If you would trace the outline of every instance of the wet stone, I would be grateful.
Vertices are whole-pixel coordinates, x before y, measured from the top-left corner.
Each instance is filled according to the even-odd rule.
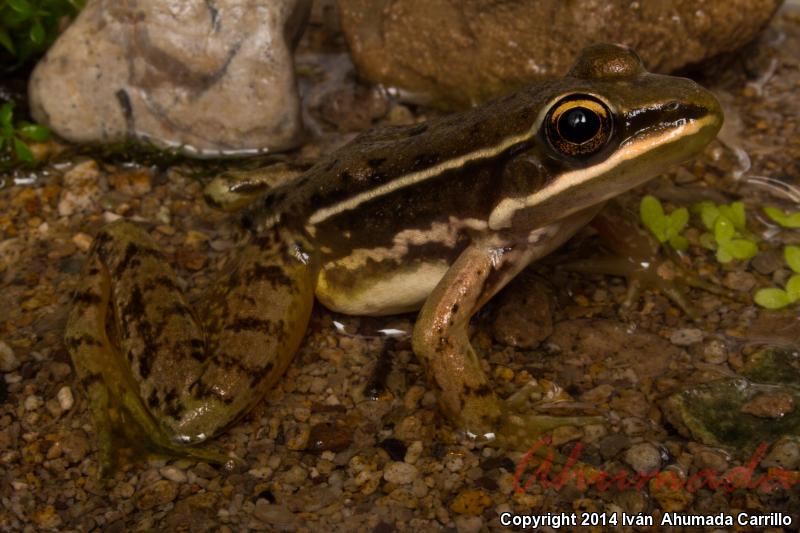
[[[657,471],[661,465],[661,455],[658,449],[650,443],[640,443],[632,446],[626,451],[624,457],[626,462],[638,473],[647,473]]]
[[[141,510],[147,510],[171,502],[176,498],[178,491],[178,485],[171,481],[162,479],[140,490],[136,497],[136,507]]]
[[[703,338],[703,334],[702,330],[694,328],[687,328],[674,331],[670,336],[670,342],[675,345],[680,346],[687,346],[701,342]]]
[[[335,423],[320,423],[311,427],[308,438],[307,450],[312,451],[323,451],[327,450],[337,452],[341,451],[349,447],[352,442],[352,430]]]
[[[741,407],[741,412],[764,418],[780,418],[794,410],[795,406],[795,402],[794,398],[791,394],[784,392],[777,392],[773,393],[767,393],[761,394],[755,397]]]
[[[20,363],[11,347],[0,339],[0,372],[5,373],[12,372],[20,367]]]
[[[29,82],[29,97],[32,116],[71,142],[115,142],[133,138],[179,149],[189,155],[210,155],[287,149],[297,145],[302,128],[291,52],[305,23],[310,3],[306,0],[276,0],[247,3],[247,10],[234,0],[223,0],[211,3],[195,0],[181,3],[181,7],[155,0],[145,0],[130,4],[107,0],[90,0],[75,20],[38,63]],[[147,188],[147,181],[136,178],[119,188],[136,193]]]
[[[283,531],[293,531],[297,529],[300,524],[299,520],[286,506],[277,504],[271,504],[267,499],[259,498],[256,502],[253,512],[253,516],[258,520],[270,526],[276,530]]]
[[[388,464],[384,470],[383,477],[386,481],[399,485],[407,484],[413,482],[418,475],[418,471],[415,466],[402,462],[397,461]]]

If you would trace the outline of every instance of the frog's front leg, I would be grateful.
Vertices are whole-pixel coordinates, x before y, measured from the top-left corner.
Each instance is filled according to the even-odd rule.
[[[203,452],[188,450],[179,445],[196,443],[215,434],[257,402],[286,369],[304,334],[313,302],[313,291],[309,269],[289,252],[291,243],[277,234],[256,238],[245,244],[232,270],[215,283],[196,311],[185,302],[174,275],[161,252],[146,233],[133,224],[122,221],[104,227],[95,240],[78,287],[66,329],[65,342],[88,395],[98,433],[102,464],[107,469],[126,454],[138,456],[154,452],[204,456]]]
[[[592,208],[540,229],[503,247],[489,242],[477,242],[470,245],[453,264],[426,301],[416,322],[413,335],[413,349],[426,370],[430,386],[435,388],[440,407],[449,419],[465,429],[468,435],[489,439],[496,438],[505,446],[528,448],[531,438],[556,426],[586,423],[588,419],[529,415],[512,416],[511,409],[492,390],[468,337],[468,325],[473,314],[526,266],[550,252],[564,242],[596,213],[597,209]]]

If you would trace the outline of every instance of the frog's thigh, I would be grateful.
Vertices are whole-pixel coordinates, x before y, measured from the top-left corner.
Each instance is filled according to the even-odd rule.
[[[198,324],[195,313],[186,303],[166,260],[148,235],[133,224],[119,221],[104,228],[96,240],[67,325],[66,343],[84,381],[105,383],[114,402],[128,411],[155,441],[159,440],[152,427],[151,415],[172,439],[189,443],[209,437],[252,405],[285,368],[302,337],[313,300],[307,268],[288,260],[278,241],[255,243],[245,247],[234,273],[214,285],[217,293],[211,295],[204,314],[209,329],[205,333]],[[113,309],[113,324],[104,323],[108,305]],[[236,302],[235,309],[224,302]]]
[[[390,260],[369,262],[365,264],[352,265],[352,258],[324,265],[319,274],[315,291],[318,300],[329,309],[346,314],[365,316],[378,316],[408,312],[418,310],[448,270],[450,262],[444,257],[425,260],[420,259],[400,262]]]

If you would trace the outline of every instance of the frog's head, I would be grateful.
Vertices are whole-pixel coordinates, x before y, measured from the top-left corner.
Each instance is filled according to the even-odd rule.
[[[519,225],[530,227],[549,222],[598,204],[648,180],[672,164],[682,162],[700,151],[715,137],[723,122],[723,113],[714,95],[689,79],[648,73],[635,52],[622,46],[602,44],[586,48],[568,75],[545,86],[534,128],[537,133],[535,143],[545,169],[545,178],[538,189],[523,197],[506,199],[495,208],[490,219],[490,227],[501,228]]]

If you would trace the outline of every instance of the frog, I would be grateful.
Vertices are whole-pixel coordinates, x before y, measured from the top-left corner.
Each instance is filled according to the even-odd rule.
[[[445,420],[472,438],[527,448],[531,434],[554,425],[581,423],[578,417],[550,417],[517,408],[494,391],[469,336],[470,318],[523,269],[560,246],[593,218],[608,200],[646,182],[670,165],[680,163],[701,151],[718,133],[724,116],[714,95],[689,79],[649,73],[632,48],[601,43],[585,49],[565,77],[537,83],[481,106],[414,124],[374,128],[363,133],[288,180],[269,180],[262,191],[252,181],[225,190],[242,213],[243,238],[223,272],[196,304],[190,306],[163,254],[144,228],[122,219],[101,228],[89,250],[68,318],[64,340],[89,400],[102,456],[110,462],[124,433],[128,444],[189,454],[248,412],[282,376],[303,340],[315,300],[332,311],[352,315],[375,316],[418,312],[410,343]]]

